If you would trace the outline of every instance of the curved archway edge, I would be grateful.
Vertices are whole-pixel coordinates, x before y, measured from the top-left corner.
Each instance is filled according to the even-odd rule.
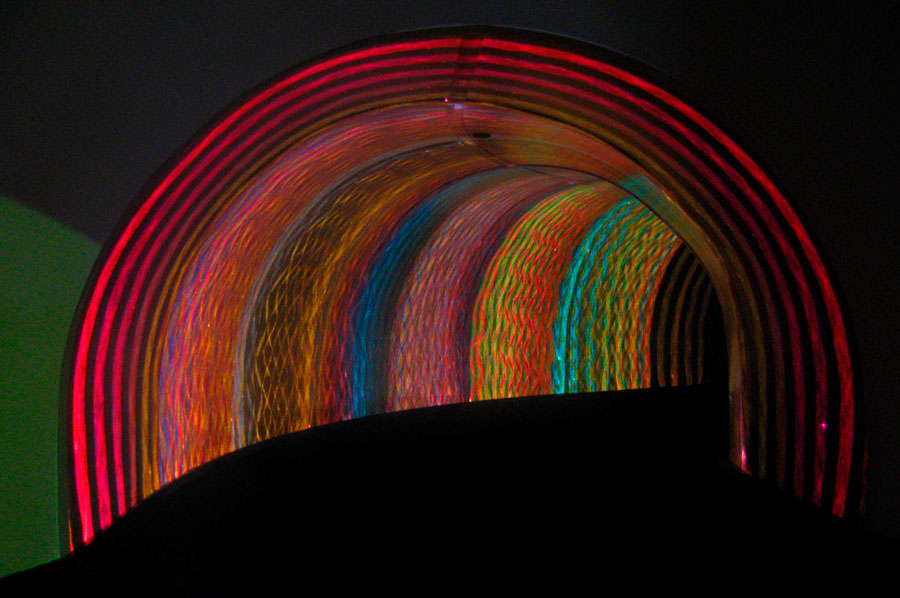
[[[367,129],[348,129],[348,123],[372,125],[368,115],[381,115],[385,130],[369,160],[392,159],[418,144],[419,149],[462,140],[474,151],[510,167],[569,169],[627,190],[668,226],[702,261],[723,307],[730,360],[731,460],[747,472],[770,481],[840,516],[859,511],[862,493],[863,436],[844,319],[822,259],[791,205],[760,166],[723,131],[681,99],[652,82],[654,74],[600,48],[548,35],[499,29],[459,28],[417,32],[374,40],[336,51],[266,82],[196,138],[148,188],[98,262],[83,298],[73,335],[64,429],[69,507],[66,544],[83,544],[181,469],[161,473],[140,464],[162,462],[161,404],[180,409],[192,400],[190,393],[169,389],[161,380],[173,372],[180,357],[165,348],[184,336],[165,337],[165,330],[185,331],[192,321],[174,308],[199,286],[183,286],[182,279],[224,278],[257,300],[265,283],[258,269],[218,258],[242,242],[260,241],[246,231],[278,230],[272,249],[294,240],[294,212],[259,214],[248,229],[247,200],[263,172],[295,155],[317,166],[314,139],[332,148],[352,137],[359,171],[371,164],[363,159]],[[245,302],[231,319],[237,339],[251,327]],[[236,413],[234,380],[224,383],[222,414]],[[217,423],[200,414],[190,421],[198,429],[234,426],[227,414]],[[261,252],[270,271],[277,251]],[[199,340],[189,354],[213,349]],[[203,460],[222,451],[210,446]],[[336,173],[316,193],[325,194]],[[401,118],[396,109],[414,107]],[[496,126],[494,139],[482,137]],[[292,173],[304,171],[292,161]]]

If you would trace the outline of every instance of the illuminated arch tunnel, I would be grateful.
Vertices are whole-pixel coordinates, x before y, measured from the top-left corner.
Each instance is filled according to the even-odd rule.
[[[862,491],[863,440],[845,324],[821,258],[794,211],[762,168],[725,133],[683,101],[652,82],[660,77],[603,49],[555,37],[505,30],[462,28],[411,33],[344,48],[282,75],[247,96],[193,141],[148,188],[95,267],[73,334],[65,423],[69,543],[81,546],[153,492],[192,468],[254,442],[325,423],[399,409],[506,397],[693,384],[710,377],[705,332],[714,321],[724,322],[730,414],[730,461],[748,473],[767,480],[837,515],[860,512]]]

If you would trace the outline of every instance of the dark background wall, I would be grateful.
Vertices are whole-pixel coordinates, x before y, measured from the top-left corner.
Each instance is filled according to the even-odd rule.
[[[894,200],[898,151],[896,25],[877,6],[853,7],[852,12],[772,8],[729,2],[516,2],[387,0],[320,2],[73,3],[5,2],[0,9],[0,192],[52,217],[96,240],[104,242],[143,184],[194,132],[241,95],[278,72],[325,51],[367,37],[416,28],[460,24],[483,24],[534,29],[589,40],[650,64],[676,81],[676,90],[727,130],[771,171],[818,242],[843,301],[853,337],[870,441],[867,527],[900,537],[900,398],[897,391],[900,359],[894,345],[900,330],[895,302],[900,293],[899,211]]]

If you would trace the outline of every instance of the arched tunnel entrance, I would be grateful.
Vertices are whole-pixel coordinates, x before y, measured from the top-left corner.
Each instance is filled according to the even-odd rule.
[[[503,30],[466,28],[412,33],[345,48],[284,74],[253,92],[194,140],[153,182],[96,266],[73,338],[66,424],[69,509],[66,539],[79,546],[162,486],[205,462],[258,441],[329,422],[408,408],[516,396],[575,393],[700,383],[722,371],[729,397],[729,459],[737,466],[837,515],[858,512],[862,494],[862,437],[843,318],[822,261],[797,216],[759,165],[709,120],[652,81],[645,68],[595,47],[551,36]]]

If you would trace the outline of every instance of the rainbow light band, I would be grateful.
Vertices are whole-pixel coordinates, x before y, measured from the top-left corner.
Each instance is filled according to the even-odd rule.
[[[72,538],[83,544],[147,495],[195,466],[256,440],[326,422],[406,407],[543,392],[634,387],[701,379],[701,324],[718,295],[728,338],[732,462],[839,515],[860,506],[863,445],[848,344],[839,306],[818,252],[786,200],[758,165],[724,133],[678,98],[619,66],[624,60],[594,47],[541,35],[490,29],[452,29],[394,37],[334,53],[269,83],[195,141],[140,203],[96,267],[75,334],[66,429]],[[662,315],[678,325],[659,326]],[[677,263],[685,272],[671,280]]]

